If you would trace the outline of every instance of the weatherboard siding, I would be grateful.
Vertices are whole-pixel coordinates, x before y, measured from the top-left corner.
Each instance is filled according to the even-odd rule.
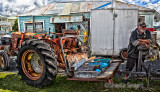
[[[51,31],[51,32],[55,32],[54,28],[54,24],[52,23],[50,23],[50,18],[53,16],[34,16],[34,21],[44,21],[44,28],[45,32],[48,32],[50,27]],[[23,32],[25,31],[24,26],[25,28],[24,23],[28,21],[34,22],[33,21],[33,16],[20,16],[19,19],[20,31]]]
[[[55,32],[54,23],[50,23],[50,19],[53,17],[57,17],[55,16],[34,16],[34,21],[44,21],[44,28],[45,32],[48,32],[49,30],[49,28],[51,28],[51,32]],[[20,30],[21,32],[25,32],[25,27],[24,29],[25,25],[24,26],[25,22],[29,22],[27,21],[33,22],[33,16],[19,16],[18,20],[19,19]],[[84,18],[89,19],[90,17],[90,13],[84,13],[83,16]],[[70,28],[68,26],[65,28]],[[77,14],[80,15],[82,14]],[[73,25],[74,27],[74,24]]]

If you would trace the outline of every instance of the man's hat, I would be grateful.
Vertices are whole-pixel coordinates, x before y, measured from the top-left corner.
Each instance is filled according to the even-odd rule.
[[[144,22],[140,22],[139,21],[138,26],[144,27],[147,27],[146,23]]]

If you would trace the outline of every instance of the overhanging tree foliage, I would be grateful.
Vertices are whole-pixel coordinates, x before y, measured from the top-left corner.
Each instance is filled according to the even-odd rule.
[[[12,25],[12,30],[13,30],[15,31],[13,32],[18,31],[18,24],[17,19],[16,19],[13,26]]]

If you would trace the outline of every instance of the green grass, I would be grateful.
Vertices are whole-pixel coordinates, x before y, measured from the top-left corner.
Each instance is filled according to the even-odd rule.
[[[146,91],[145,89],[141,89],[127,88],[105,88],[104,85],[106,83],[102,82],[89,82],[71,81],[67,81],[67,77],[58,75],[52,84],[52,85],[44,87],[45,88],[39,88],[27,85],[24,81],[21,80],[20,76],[14,73],[4,73],[0,72],[0,92],[12,92],[16,91],[23,92],[104,92],[102,91],[111,92],[133,92]],[[150,91],[160,91],[160,81],[158,80],[151,80],[150,87]],[[120,84],[122,80],[121,78],[114,77],[114,83],[116,84]],[[142,83],[146,83],[145,81],[143,82],[137,81],[139,80],[132,80],[134,79],[128,81],[131,83],[136,84]]]
[[[7,73],[9,74],[4,73],[0,73],[0,89],[14,91],[16,91],[27,92],[25,91],[34,92],[32,91],[37,92],[81,92],[98,91],[102,90],[105,88],[103,87],[104,83],[102,82],[85,82],[71,81],[67,81],[67,77],[62,77],[58,75],[52,84],[52,85],[44,87],[45,88],[38,88],[31,86],[27,85],[24,81],[21,80],[20,76],[16,75],[18,74]]]
[[[16,74],[14,73],[4,73],[0,72],[0,78],[3,78],[7,76],[7,75]]]

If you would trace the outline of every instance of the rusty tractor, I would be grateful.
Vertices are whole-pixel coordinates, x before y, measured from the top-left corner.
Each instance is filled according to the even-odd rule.
[[[0,56],[0,67],[2,70],[6,70],[9,68],[10,62],[10,56],[17,56],[17,66],[19,73],[18,73],[24,81],[30,85],[35,86],[43,86],[51,84],[52,82],[56,77],[58,70],[58,68],[61,68],[65,70],[68,77],[72,77],[74,74],[73,70],[71,66],[73,63],[77,63],[79,61],[83,58],[88,58],[87,53],[87,46],[83,46],[83,42],[77,39],[77,36],[78,32],[74,30],[63,30],[63,33],[57,34],[62,36],[57,38],[52,39],[49,35],[54,34],[58,35],[55,33],[51,33],[49,30],[49,34],[43,33],[26,33],[14,32],[12,33],[12,37],[10,45],[6,46],[0,46],[0,51],[1,49]]]

